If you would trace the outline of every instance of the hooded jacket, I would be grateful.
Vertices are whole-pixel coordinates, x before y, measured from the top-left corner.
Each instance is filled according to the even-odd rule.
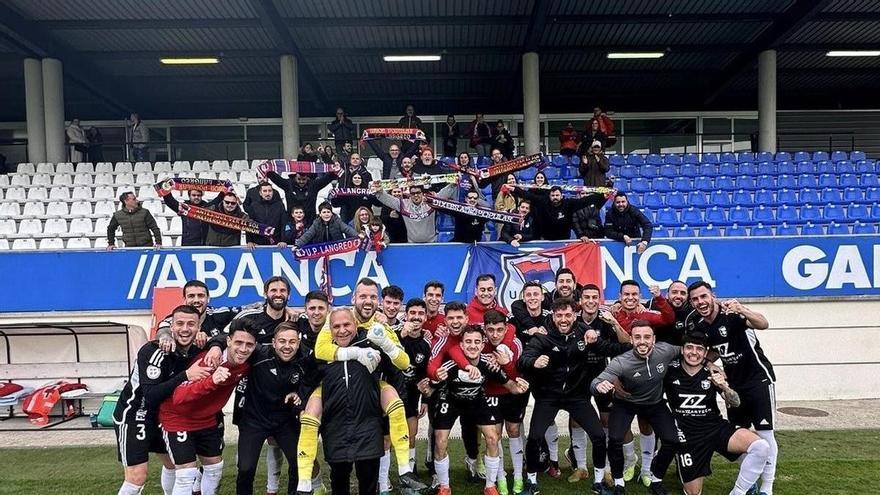
[[[182,227],[181,246],[205,246],[209,224],[200,220],[184,216],[181,217]],[[167,194],[162,198],[164,202],[169,208],[178,213],[180,204],[172,194]],[[203,202],[197,205],[188,200],[184,201],[185,204],[207,208],[217,204],[222,196],[218,195],[215,200],[209,203]]]
[[[209,224],[205,245],[222,247],[237,246],[241,246],[241,231],[236,229],[228,228],[213,224]],[[238,205],[232,213],[226,211],[221,204],[210,208],[215,211],[228,215],[240,218],[249,219],[248,215]]]
[[[118,227],[122,227],[122,239],[126,247],[151,247],[155,244],[161,246],[162,235],[154,218],[150,211],[139,205],[130,211],[124,207],[113,214],[107,228],[107,235],[108,243],[112,246],[115,242],[115,233]]]
[[[549,196],[536,195],[531,192],[514,189],[513,194],[518,197],[529,199],[532,203],[532,207],[535,211],[538,221],[541,238],[548,240],[568,240],[571,236],[573,213],[590,205],[599,208],[605,201],[605,197],[600,194],[590,194],[582,198],[564,198],[557,204],[552,203]]]
[[[274,197],[267,201],[261,197],[257,200],[252,202],[244,208],[246,212],[252,220],[262,223],[275,228],[274,240],[277,242],[282,237],[288,216],[283,201],[279,198]],[[247,233],[246,236],[247,241],[259,245],[268,245],[272,244],[271,240],[265,236]]]
[[[615,240],[622,241],[624,235],[628,236],[633,239],[640,239],[646,242],[650,242],[653,230],[653,224],[642,212],[629,203],[622,212],[617,210],[613,205],[606,210],[604,230],[607,238]]]
[[[328,222],[323,221],[320,217],[317,217],[312,224],[301,237],[296,240],[296,246],[301,247],[308,244],[319,243],[340,240],[349,237],[355,237],[359,234],[352,227],[345,223],[334,213]]]
[[[376,199],[386,206],[401,213],[407,232],[407,242],[412,243],[432,243],[437,241],[436,216],[436,210],[430,206],[426,197],[420,205],[415,205],[411,199],[397,198],[380,189],[376,194]],[[449,184],[436,195],[447,200],[453,196],[457,188],[457,184]]]

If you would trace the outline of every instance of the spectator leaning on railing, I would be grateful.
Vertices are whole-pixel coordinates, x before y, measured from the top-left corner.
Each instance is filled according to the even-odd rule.
[[[241,230],[224,227],[211,223],[208,228],[208,233],[206,239],[206,245],[220,247],[241,246]],[[239,218],[248,219],[248,215],[242,210],[238,197],[234,192],[225,192],[220,194],[222,197],[219,204],[210,208],[221,213]]]
[[[181,246],[205,246],[209,224],[198,219],[181,216],[182,226]],[[184,201],[185,204],[201,207],[207,207],[216,206],[221,200],[222,195],[218,195],[209,204],[204,201],[204,192],[199,190],[188,190],[188,200]],[[180,204],[174,196],[170,193],[163,196],[163,201],[168,207],[176,213],[179,213]]]
[[[277,233],[283,232],[286,224],[288,215],[284,204],[280,197],[269,182],[261,182],[259,186],[259,199],[252,201],[246,206],[245,210],[251,219],[257,222],[273,227]],[[246,235],[248,246],[252,247],[255,245],[271,245],[270,238],[261,235],[248,233]],[[276,239],[277,243],[285,247],[282,239]]]
[[[352,121],[348,118],[345,112],[342,108],[337,108],[335,119],[327,125],[328,130],[333,133],[336,150],[339,155],[343,155],[343,148],[346,143],[350,143],[355,137],[355,126]]]
[[[559,136],[560,150],[560,154],[570,157],[576,154],[580,143],[579,134],[571,122],[568,122],[565,128],[561,129]]]
[[[624,242],[628,247],[634,240],[639,240],[636,250],[639,254],[643,253],[651,240],[653,229],[653,224],[641,211],[629,203],[626,194],[619,191],[615,196],[613,206],[607,209],[606,213],[604,229],[607,238]]]
[[[122,204],[122,208],[114,213],[107,227],[108,250],[115,249],[115,233],[118,228],[122,227],[122,239],[126,247],[142,247],[161,246],[161,233],[155,220],[150,211],[142,207],[136,196],[133,192],[125,192],[120,195],[119,199]]]
[[[469,139],[470,146],[475,149],[478,158],[486,157],[490,153],[492,141],[492,128],[484,121],[484,117],[482,113],[477,113],[474,121],[472,121],[466,135]]]
[[[585,151],[580,158],[579,171],[585,186],[602,187],[607,185],[608,180],[606,175],[610,168],[609,160],[602,151],[602,145],[599,140],[592,141],[590,149]]]

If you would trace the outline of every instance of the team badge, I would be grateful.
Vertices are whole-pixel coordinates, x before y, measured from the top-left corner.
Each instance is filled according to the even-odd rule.
[[[703,390],[709,390],[711,384],[709,380],[702,380],[701,382],[701,386]]]
[[[586,346],[585,342],[583,340],[579,340],[577,343],[578,350],[580,351],[584,351]]]
[[[718,329],[719,334],[723,337],[726,337],[727,335],[727,331],[726,326],[721,325]]]
[[[681,329],[684,328],[684,322],[680,321],[677,321],[675,324],[675,328],[677,329]]]
[[[417,353],[415,357],[415,361],[416,363],[420,363],[424,361],[425,357],[424,354],[420,353]]]
[[[670,362],[670,366],[674,368],[679,368],[680,366],[680,362],[677,360]]]
[[[160,368],[157,367],[153,365],[149,365],[146,370],[146,374],[148,378],[154,380],[160,377],[161,372]]]
[[[663,363],[658,363],[656,367],[658,373],[663,373],[665,367]]]
[[[300,374],[298,372],[294,372],[290,374],[289,380],[291,384],[296,384],[299,382],[300,378]]]

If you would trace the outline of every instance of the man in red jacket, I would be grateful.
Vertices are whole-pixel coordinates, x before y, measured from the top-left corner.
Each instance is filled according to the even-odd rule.
[[[475,326],[482,327],[484,323],[484,314],[490,309],[494,309],[507,316],[508,311],[497,303],[496,296],[496,280],[494,274],[482,274],[477,277],[476,284],[475,295],[468,305],[467,310],[469,324]]]
[[[223,423],[218,421],[218,415],[243,377],[251,370],[248,361],[256,345],[256,337],[234,319],[227,340],[227,348],[222,355],[220,363],[212,375],[198,380],[184,382],[176,388],[172,396],[160,405],[159,419],[168,453],[175,466],[175,482],[173,495],[191,495],[198,471],[197,458],[203,467],[201,495],[215,495],[221,479],[223,466],[222,451],[224,446],[223,437]],[[197,358],[197,364],[206,365],[204,353]]]

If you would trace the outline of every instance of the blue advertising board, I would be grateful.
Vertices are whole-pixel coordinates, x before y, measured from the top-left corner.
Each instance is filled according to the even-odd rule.
[[[301,305],[306,292],[319,288],[323,264],[315,260],[295,260],[290,249],[262,248],[251,250],[235,248],[160,249],[125,249],[113,251],[43,251],[5,252],[0,255],[0,312],[119,310],[142,310],[151,308],[152,287],[178,287],[194,277],[207,283],[214,306],[247,304],[261,299],[263,281],[274,275],[284,275],[292,284],[291,305]],[[843,236],[814,238],[711,239],[672,239],[653,242],[644,254],[638,255],[633,248],[614,242],[602,242],[606,298],[615,298],[620,281],[632,278],[646,286],[658,283],[663,289],[676,279],[689,283],[702,279],[709,281],[722,297],[800,297],[880,295],[880,236]],[[376,279],[381,285],[394,284],[403,287],[407,298],[421,295],[424,282],[437,279],[446,285],[445,301],[467,299],[468,245],[448,243],[433,245],[394,245],[383,251],[379,263],[374,252],[355,252],[331,257],[332,286],[336,303],[347,304],[356,281],[365,276]],[[529,244],[528,249],[557,247],[563,243]]]

